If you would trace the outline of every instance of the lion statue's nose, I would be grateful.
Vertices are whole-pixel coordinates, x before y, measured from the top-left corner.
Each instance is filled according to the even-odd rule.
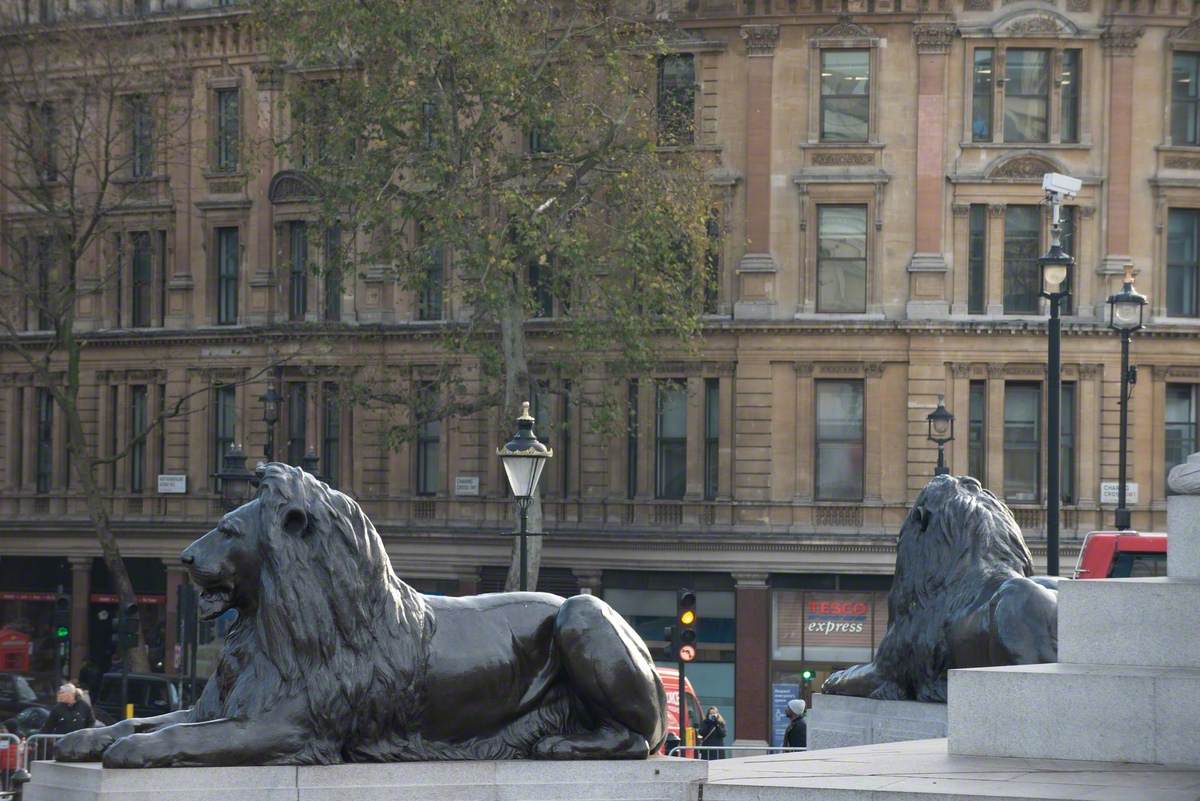
[[[181,562],[186,565],[192,565],[194,562],[194,556],[190,553],[190,549],[185,549],[181,554]]]

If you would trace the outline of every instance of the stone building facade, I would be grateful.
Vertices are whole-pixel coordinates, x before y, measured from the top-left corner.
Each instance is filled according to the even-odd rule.
[[[1167,469],[1196,448],[1200,347],[1200,25],[1188,0],[680,0],[658,14],[673,21],[663,76],[693,115],[690,145],[708,156],[721,242],[715,295],[698,356],[666,354],[659,369],[629,387],[632,429],[616,437],[596,436],[552,375],[539,408],[557,456],[546,472],[543,590],[601,593],[653,641],[672,613],[677,586],[698,590],[702,657],[689,673],[703,698],[722,705],[739,741],[771,740],[774,707],[804,687],[800,676],[868,658],[884,627],[896,531],[937,460],[924,423],[941,394],[957,421],[947,458],[953,472],[974,474],[1009,503],[1044,565],[1046,308],[1039,296],[1036,259],[1049,243],[1041,174],[1067,172],[1084,182],[1066,210],[1067,247],[1078,259],[1064,329],[1063,564],[1069,568],[1085,533],[1112,525],[1100,484],[1117,479],[1119,338],[1106,327],[1106,300],[1129,262],[1150,301],[1147,330],[1135,338],[1129,457],[1135,529],[1164,530]],[[417,381],[439,358],[433,333],[457,314],[451,258],[438,312],[369,271],[330,289],[310,275],[304,313],[289,308],[291,227],[305,220],[303,175],[284,158],[265,152],[249,170],[214,147],[189,165],[162,165],[160,195],[128,214],[128,234],[150,242],[152,284],[141,320],[111,288],[80,303],[80,325],[91,336],[86,357],[86,421],[102,450],[163,403],[195,391],[195,413],[170,420],[139,456],[102,477],[136,586],[163,622],[163,660],[171,670],[180,549],[222,511],[214,479],[220,451],[236,441],[254,458],[264,451],[263,380],[228,387],[284,353],[283,408],[275,457],[294,460],[313,447],[325,476],[360,500],[380,529],[399,574],[425,591],[455,594],[498,589],[508,557],[512,512],[494,450],[510,431],[490,419],[446,419],[394,450],[384,447],[380,412],[335,403],[338,388],[366,364],[387,365],[401,381]],[[82,502],[69,479],[62,433],[21,364],[0,349],[0,604],[5,620],[42,621],[46,594],[61,586],[74,597],[75,664],[104,655],[111,600]],[[239,6],[186,10],[191,73],[173,100],[191,107],[195,142],[264,138],[287,124],[277,108],[289,74],[265,63]],[[179,495],[156,492],[159,475],[186,477]],[[549,319],[535,322],[536,339],[554,334]]]

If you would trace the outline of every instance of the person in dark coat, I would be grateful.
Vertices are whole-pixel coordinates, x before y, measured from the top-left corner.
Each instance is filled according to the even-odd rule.
[[[787,703],[786,714],[790,722],[785,732],[783,743],[783,747],[800,748],[806,748],[807,728],[804,718],[806,710],[806,703],[801,699],[793,699]]]
[[[707,711],[707,715],[698,728],[699,745],[716,747],[725,745],[726,723],[716,706],[710,706]],[[725,755],[724,750],[701,750],[699,753],[702,759],[722,759]]]
[[[74,684],[67,683],[60,687],[57,694],[57,703],[52,707],[49,717],[40,732],[46,734],[66,734],[92,726],[95,721],[91,707],[80,695]]]

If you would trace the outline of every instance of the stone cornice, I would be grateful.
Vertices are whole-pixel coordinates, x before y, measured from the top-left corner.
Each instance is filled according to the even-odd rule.
[[[1119,27],[1114,26],[1106,29],[1101,34],[1101,45],[1108,55],[1116,57],[1132,57],[1139,41],[1144,34],[1146,28],[1142,27],[1123,26]]]

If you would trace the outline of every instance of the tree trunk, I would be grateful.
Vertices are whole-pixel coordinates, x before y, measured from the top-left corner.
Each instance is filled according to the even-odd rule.
[[[521,402],[530,400],[530,383],[524,324],[524,307],[515,293],[500,322],[502,352],[504,361],[504,381],[500,431],[515,430],[513,421],[519,411]],[[536,591],[541,562],[543,521],[540,492],[535,491],[527,511],[527,562],[528,588]],[[505,584],[505,591],[516,591],[520,585],[520,536],[513,536],[510,565]],[[519,512],[513,504],[515,520],[514,532],[519,532]]]
[[[95,462],[85,445],[81,422],[73,404],[61,404],[68,427],[68,442],[76,475],[83,493],[101,550],[103,559],[111,577],[122,609],[136,603],[136,596],[115,536],[112,531],[108,511],[95,477]],[[129,651],[127,656],[129,670],[135,672],[150,672],[147,650],[140,646]],[[146,627],[149,621],[140,617],[142,629],[140,637],[142,643],[147,642]]]

